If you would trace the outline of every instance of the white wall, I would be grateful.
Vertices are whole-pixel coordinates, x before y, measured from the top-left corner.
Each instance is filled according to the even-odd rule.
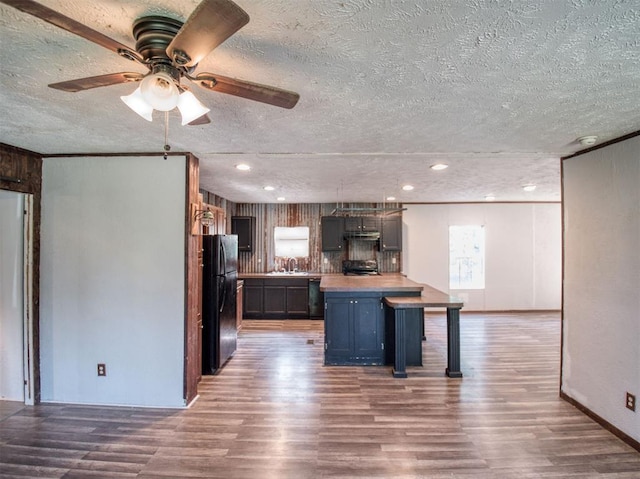
[[[183,407],[185,246],[185,157],[174,157],[164,160],[160,157],[89,157],[85,158],[46,158],[43,163],[41,246],[41,286],[40,321],[42,402],[54,402]],[[97,377],[97,363],[106,363],[107,377]]]
[[[563,325],[562,391],[634,439],[640,442],[640,409],[633,412],[625,408],[625,392],[631,392],[640,400],[640,136],[566,160],[563,164],[564,222],[564,300]]]
[[[23,219],[24,202],[23,194],[0,190],[0,348],[0,399],[18,401],[24,401],[23,340]]]
[[[560,310],[561,303],[561,206],[555,203],[530,203],[510,204],[490,203],[478,204],[409,205],[403,215],[403,272],[410,278],[416,281],[429,284],[440,290],[449,291],[449,244],[448,233],[450,225],[484,225],[486,246],[485,290],[454,290],[450,292],[465,300],[465,310],[485,311],[504,310]]]

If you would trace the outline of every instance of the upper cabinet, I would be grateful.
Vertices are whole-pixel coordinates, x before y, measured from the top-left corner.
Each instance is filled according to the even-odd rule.
[[[344,251],[346,247],[345,236],[350,240],[366,240],[379,245],[379,250],[385,252],[396,252],[402,250],[402,216],[391,216],[382,218],[375,216],[347,217],[326,216],[321,218],[322,252],[329,252]]]
[[[325,216],[321,218],[321,238],[322,242],[321,247],[323,252],[339,252],[344,250],[345,242],[344,237],[345,217]]]
[[[232,216],[231,221],[231,226],[232,234],[238,235],[238,251],[252,252],[254,250],[255,232],[255,217],[251,216]]]
[[[380,251],[402,251],[402,216],[390,216],[388,217],[383,217],[381,225]]]
[[[347,232],[375,232],[380,230],[380,218],[373,216],[364,216],[360,217],[344,217],[344,230]]]

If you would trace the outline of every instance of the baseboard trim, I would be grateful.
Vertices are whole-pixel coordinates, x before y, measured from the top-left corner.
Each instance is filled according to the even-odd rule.
[[[560,314],[561,310],[536,309],[516,310],[476,310],[466,309],[463,307],[460,311],[461,314],[465,313],[482,314],[514,314],[525,313],[556,314]],[[444,312],[435,310],[443,308],[425,308],[425,313],[440,313]]]
[[[560,393],[560,398],[564,400],[582,412],[610,432],[633,448],[640,452],[640,442],[629,436],[589,409],[562,391]]]

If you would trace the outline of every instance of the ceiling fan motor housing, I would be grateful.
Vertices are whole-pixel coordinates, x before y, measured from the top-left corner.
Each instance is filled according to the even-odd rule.
[[[133,28],[133,35],[136,40],[136,50],[143,58],[146,63],[153,65],[157,63],[173,64],[172,59],[169,58],[166,52],[168,46],[183,25],[181,21],[161,16],[148,16],[137,19],[134,23]]]

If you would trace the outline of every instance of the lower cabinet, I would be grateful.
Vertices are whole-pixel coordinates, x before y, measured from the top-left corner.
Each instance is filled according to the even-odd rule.
[[[264,306],[263,313],[273,314],[279,317],[284,317],[287,311],[286,298],[287,289],[286,285],[280,283],[280,281],[267,281],[263,287]]]
[[[325,295],[325,364],[332,365],[385,365],[385,325],[383,305],[380,295],[368,296],[351,296],[347,297],[330,295]]]
[[[264,310],[263,302],[264,294],[263,279],[258,279],[249,278],[242,280],[244,281],[243,292],[243,317],[249,319],[256,318],[263,314]]]
[[[305,319],[309,317],[309,301],[308,278],[244,278],[244,318],[249,319]]]
[[[325,292],[325,365],[376,365],[393,364],[395,352],[395,321],[393,308],[384,308],[383,297],[388,296],[417,296],[419,292],[396,291],[372,292],[352,291],[354,292]],[[424,325],[423,311],[419,309],[405,311],[406,328],[405,333],[405,349],[407,358],[406,362],[407,366],[422,366],[422,341]]]
[[[304,279],[299,282],[300,283],[286,285],[286,313],[288,317],[296,317],[309,318],[309,295],[308,280]]]

